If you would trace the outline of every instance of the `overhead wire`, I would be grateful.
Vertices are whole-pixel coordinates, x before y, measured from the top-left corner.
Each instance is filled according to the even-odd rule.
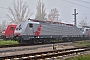
[[[86,8],[90,9],[90,7],[89,7],[82,5],[75,3],[65,0],[61,0],[63,1],[76,5]]]
[[[80,6],[87,8],[89,8],[90,10],[90,7],[89,7],[82,5],[75,3],[65,0],[61,0],[72,4],[74,4]],[[90,2],[85,1],[81,0],[75,0],[73,1],[77,1],[85,3],[90,4]],[[9,8],[1,7],[0,8],[7,9]],[[24,2],[25,2],[25,1],[24,0]],[[26,3],[27,3],[27,2],[26,1]],[[33,5],[34,5],[34,4],[33,3]]]
[[[9,8],[1,7],[0,8],[7,9]]]
[[[90,4],[90,2],[81,0],[73,0],[75,1],[84,2],[82,3]]]

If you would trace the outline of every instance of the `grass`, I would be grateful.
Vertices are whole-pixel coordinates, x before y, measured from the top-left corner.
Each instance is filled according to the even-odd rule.
[[[88,55],[81,55],[77,57],[68,58],[65,60],[90,60],[90,54]]]
[[[90,46],[90,41],[80,41],[75,44],[75,45],[80,46]]]
[[[64,60],[90,60],[90,54],[88,55],[80,55],[76,57],[68,58]],[[87,41],[82,41],[76,42],[76,45],[79,46],[90,46],[90,41],[89,40]]]
[[[8,45],[17,44],[19,43],[16,41],[10,40],[4,41],[6,40],[1,40],[0,42],[0,46],[4,45]]]

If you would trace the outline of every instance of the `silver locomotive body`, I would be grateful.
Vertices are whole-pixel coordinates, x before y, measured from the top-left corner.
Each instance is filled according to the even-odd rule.
[[[42,22],[38,21],[40,22],[35,22],[31,20],[26,20],[28,21],[22,22],[21,23],[17,25],[16,30],[15,29],[14,34],[17,40],[19,40],[21,42],[27,42],[25,41],[29,42],[33,41],[32,42],[34,41],[35,42],[38,42],[35,40],[36,38],[40,40],[37,41],[43,41],[43,42],[47,41],[50,41],[45,39],[51,39],[64,40],[68,41],[77,39],[77,40],[83,37],[83,34],[80,30],[80,29],[75,26],[72,26],[64,24],[60,24],[49,22]],[[43,40],[40,39],[44,39],[44,41]]]

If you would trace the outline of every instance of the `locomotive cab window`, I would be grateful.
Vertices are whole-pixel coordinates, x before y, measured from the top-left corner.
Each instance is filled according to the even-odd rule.
[[[33,28],[33,24],[29,23],[29,27],[32,28]]]
[[[14,30],[14,27],[11,27],[10,30]]]
[[[17,30],[21,30],[22,29],[21,24],[15,29]]]
[[[86,29],[87,32],[89,29]]]

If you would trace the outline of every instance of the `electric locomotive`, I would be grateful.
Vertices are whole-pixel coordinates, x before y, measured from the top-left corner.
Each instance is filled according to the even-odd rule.
[[[14,35],[14,31],[17,25],[18,24],[9,24],[6,29],[2,31],[1,38],[5,40],[6,39],[13,39]]]
[[[27,20],[23,22],[22,22],[19,24],[17,26],[14,32],[14,39],[18,40],[19,43],[31,43],[29,44],[38,43],[49,43],[55,41],[70,41],[81,40],[83,38],[83,34],[80,30],[80,29],[75,26],[71,24],[66,24],[58,22],[53,22],[41,21],[30,19],[28,20]]]

